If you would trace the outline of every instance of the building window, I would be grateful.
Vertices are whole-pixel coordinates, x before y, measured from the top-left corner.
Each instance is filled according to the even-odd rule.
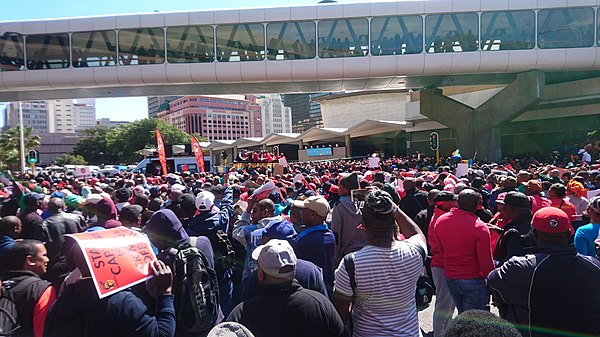
[[[353,19],[325,20],[319,22],[318,27],[319,37],[319,57],[324,58],[351,57],[357,57],[366,56],[369,48],[368,45],[369,38],[368,31],[368,23],[367,19],[361,18]]]
[[[217,44],[217,60],[221,62],[252,61],[259,61],[264,59],[265,49],[264,26],[261,24],[235,24],[231,25],[219,25],[216,30]]]
[[[119,30],[119,65],[134,65],[161,64],[165,62],[164,39],[164,32],[163,28],[142,28],[138,29]]]
[[[593,45],[594,35],[594,12],[593,8],[564,8],[560,9],[554,9],[540,10],[538,13],[538,47],[542,49],[567,48],[589,47]]]
[[[305,22],[289,22],[269,23],[267,26],[267,55],[269,60],[282,60],[305,59],[313,59],[316,55],[316,27],[315,23],[311,21]],[[232,102],[235,104],[239,104],[239,102]]]
[[[25,61],[24,58],[24,45],[23,38],[20,34],[16,33],[12,34],[8,33],[4,33],[3,35],[0,35],[0,55],[3,55],[0,58],[0,71],[13,71],[24,70]]]
[[[450,14],[428,15],[426,18],[426,51],[429,53],[455,52],[461,52],[476,51],[478,47],[478,15],[475,13],[462,13],[458,14]]]
[[[373,18],[371,21],[371,53],[376,56],[383,55],[417,54],[422,52],[423,48],[423,37],[422,33],[423,29],[423,20],[421,16],[396,16],[394,17],[385,17]]]
[[[53,69],[68,68],[70,64],[69,57],[69,34],[45,34],[43,35],[30,35],[26,37],[27,59],[27,69],[31,70],[46,69]]]
[[[535,13],[532,11],[507,11],[505,12],[487,12],[482,14],[481,19],[481,44],[480,48],[485,51],[506,50],[513,50],[532,49],[535,44]]]

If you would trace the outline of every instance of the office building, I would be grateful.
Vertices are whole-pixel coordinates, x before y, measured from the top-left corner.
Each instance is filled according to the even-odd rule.
[[[282,97],[284,105],[291,108],[292,120],[292,126],[293,132],[297,133],[301,133],[309,128],[304,126],[309,124],[310,102],[310,94],[283,94]]]
[[[148,106],[148,118],[156,118],[159,112],[169,108],[168,102],[169,103],[182,97],[183,96],[147,96]]]
[[[185,96],[169,103],[170,109],[159,112],[157,118],[176,126],[181,130],[191,134],[196,133],[210,141],[219,140],[234,140],[247,137],[263,137],[261,118],[261,107],[257,102],[257,97],[250,95],[218,95],[214,96]]]
[[[273,133],[292,133],[292,116],[291,107],[285,107],[280,94],[272,94],[259,97],[258,103],[261,107],[261,117],[262,127],[265,135]]]

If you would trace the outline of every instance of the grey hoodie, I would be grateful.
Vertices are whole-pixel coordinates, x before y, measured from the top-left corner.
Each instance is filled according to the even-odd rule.
[[[367,244],[367,237],[365,231],[356,227],[363,223],[362,217],[358,211],[357,207],[350,197],[340,197],[340,201],[334,205],[332,212],[331,225],[331,230],[333,231],[336,238],[336,245],[334,255],[336,263],[339,263],[342,258],[347,254],[359,250]]]

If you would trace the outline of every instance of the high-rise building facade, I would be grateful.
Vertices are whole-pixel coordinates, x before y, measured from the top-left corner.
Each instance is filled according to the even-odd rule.
[[[168,123],[176,126],[181,130],[191,134],[195,132],[210,141],[219,140],[234,140],[247,137],[263,137],[263,132],[261,120],[261,107],[257,102],[257,97],[250,95],[243,96],[234,95],[230,96],[185,96],[169,103],[170,109],[158,113],[157,118],[161,119]]]
[[[310,95],[310,107],[308,119],[308,123],[305,126],[305,130],[309,129],[312,127],[323,127],[323,123],[320,103],[315,101],[314,99],[330,95],[332,93],[317,93]]]
[[[28,101],[22,103],[23,115],[23,125],[26,126],[32,127],[34,134],[39,134],[52,132],[50,122],[48,105],[50,104],[46,101]],[[19,102],[11,102],[7,105],[5,119],[5,126],[8,128],[16,127],[19,123]]]
[[[96,116],[95,99],[78,99],[74,105],[75,127],[75,131],[78,132],[96,126]]]
[[[56,133],[74,133],[96,125],[95,112],[95,100],[91,99],[80,99],[75,104],[73,100],[61,99],[63,100],[37,101],[28,101],[22,103],[23,115],[23,125],[32,127],[35,134]],[[19,123],[19,106],[18,102],[10,102],[7,107],[5,117],[5,127],[16,127]]]
[[[292,117],[291,108],[284,106],[281,95],[277,94],[268,95],[259,97],[258,103],[261,107],[261,119],[263,131],[265,136],[274,133],[292,133]]]
[[[308,126],[305,130],[305,126],[310,124],[309,116],[310,108],[310,94],[284,94],[282,96],[283,102],[285,106],[291,108],[292,122],[292,132],[297,133],[301,133],[309,128]]]
[[[75,115],[74,109],[73,100],[52,100],[48,102],[49,119],[50,129],[50,133],[58,132],[59,133],[75,133]]]
[[[161,111],[168,107],[168,103],[169,103],[182,97],[183,96],[147,96],[148,106],[148,118],[156,118]]]

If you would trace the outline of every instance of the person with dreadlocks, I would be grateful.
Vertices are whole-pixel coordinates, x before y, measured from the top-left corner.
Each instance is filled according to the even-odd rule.
[[[416,283],[422,269],[427,248],[425,237],[419,228],[393,201],[392,197],[385,191],[374,189],[368,193],[361,211],[368,244],[359,251],[345,255],[335,273],[335,282],[333,302],[342,319],[346,322],[352,315],[353,337],[374,336],[419,336],[419,324],[415,299]],[[396,224],[406,239],[402,241],[397,241]]]

